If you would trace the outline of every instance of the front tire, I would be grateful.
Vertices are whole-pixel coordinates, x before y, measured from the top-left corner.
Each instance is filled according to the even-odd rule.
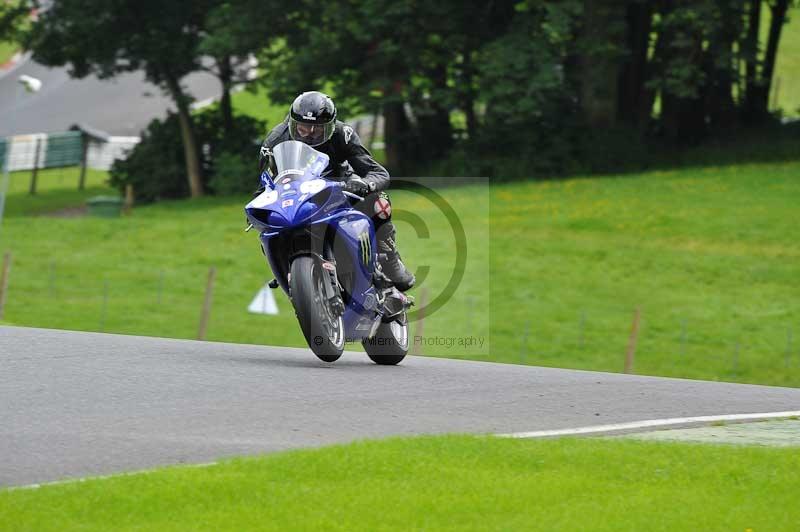
[[[371,338],[366,338],[362,340],[362,345],[372,361],[379,365],[396,365],[404,359],[408,352],[408,324],[404,314],[402,320],[394,320],[388,323],[383,322],[379,326],[375,335]]]
[[[339,359],[343,351],[345,339],[342,317],[334,315],[324,295],[325,272],[316,258],[311,256],[299,256],[294,259],[291,265],[290,287],[291,291],[291,298],[301,329],[310,348],[319,359],[326,362],[333,362]]]

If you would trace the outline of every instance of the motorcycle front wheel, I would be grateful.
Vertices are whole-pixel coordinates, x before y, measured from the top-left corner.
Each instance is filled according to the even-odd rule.
[[[326,273],[317,259],[312,256],[299,256],[294,259],[291,265],[290,287],[291,293],[291,299],[302,331],[309,346],[318,358],[326,362],[333,362],[339,359],[344,349],[345,337],[342,317],[334,315],[325,296],[324,284],[327,280],[323,277]]]

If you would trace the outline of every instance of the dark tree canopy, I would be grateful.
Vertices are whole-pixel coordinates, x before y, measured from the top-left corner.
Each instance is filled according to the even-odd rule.
[[[21,38],[21,28],[25,19],[30,12],[31,8],[29,2],[22,0],[9,1],[0,3],[0,41],[15,41]]]
[[[234,123],[230,92],[242,80],[243,66],[253,54],[259,58],[259,80],[275,103],[288,104],[299,92],[314,89],[331,91],[344,115],[363,113],[383,116],[386,161],[393,172],[421,171],[449,158],[461,161],[457,171],[491,173],[493,161],[511,157],[524,160],[532,173],[557,173],[581,169],[610,171],[653,140],[665,145],[690,144],[716,134],[753,126],[773,119],[768,106],[777,53],[792,0],[513,0],[479,1],[301,0],[291,3],[250,0],[179,0],[167,2],[120,0],[59,0],[35,25],[27,40],[37,60],[52,65],[69,65],[74,75],[110,76],[138,68],[172,95],[178,108],[192,195],[203,193],[192,117],[179,79],[196,70],[209,70],[220,78],[222,127],[227,130]]]
[[[522,148],[537,154],[531,162],[549,171],[589,156],[583,149],[615,138],[623,158],[626,144],[656,137],[663,142],[696,142],[710,134],[767,120],[770,88],[776,51],[791,0],[574,0],[474,2],[392,2],[385,0],[314,2],[308,0],[295,5],[289,14],[285,46],[264,55],[273,75],[266,81],[273,99],[288,102],[295,93],[314,87],[328,87],[351,112],[383,113],[388,164],[397,172],[434,161],[460,144],[497,154]],[[763,7],[768,8],[770,30],[766,38],[758,33]]]
[[[43,13],[30,31],[27,44],[33,51],[35,60],[47,65],[69,65],[72,76],[83,77],[92,74],[102,77],[111,77],[123,72],[142,69],[148,79],[168,92],[178,108],[184,147],[186,167],[192,197],[203,195],[201,169],[189,105],[190,101],[180,85],[181,78],[200,68],[201,57],[198,50],[205,14],[213,3],[207,0],[178,0],[167,2],[151,0],[60,0]]]

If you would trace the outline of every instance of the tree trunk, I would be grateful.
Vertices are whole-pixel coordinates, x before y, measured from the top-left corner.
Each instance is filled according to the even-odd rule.
[[[415,98],[413,109],[418,123],[417,137],[424,140],[419,146],[417,153],[417,162],[422,163],[433,161],[443,156],[453,145],[453,133],[449,110],[441,101],[437,101],[432,98],[427,100],[419,96]],[[428,72],[428,77],[435,85],[434,94],[442,95],[448,93],[447,65],[439,65]]]
[[[771,4],[771,19],[767,46],[764,59],[761,78],[760,89],[756,103],[756,113],[761,116],[767,116],[769,108],[769,98],[777,53],[778,48],[788,6],[789,0],[776,0],[775,4]]]
[[[620,71],[620,55],[624,52],[625,42],[624,20],[626,12],[624,3],[618,0],[585,0],[581,36],[581,51],[579,59],[580,100],[582,109],[589,125],[596,128],[606,128],[616,124]]]
[[[180,86],[179,81],[176,76],[166,76],[168,89],[178,109],[178,114],[181,131],[188,180],[191,198],[196,198],[204,195],[202,174],[197,143],[189,106],[189,99]]]
[[[725,130],[736,126],[737,111],[733,96],[734,82],[738,63],[735,59],[734,52],[734,44],[741,33],[742,28],[743,14],[737,7],[722,1],[719,6],[720,14],[720,29],[712,35],[708,50],[704,58],[708,92],[705,106],[712,126],[718,129]]]
[[[759,80],[757,71],[759,43],[759,31],[760,27],[762,2],[761,0],[750,0],[748,19],[748,26],[746,39],[744,43],[745,63],[745,86],[744,119],[747,122],[752,122],[756,120],[756,115],[758,92],[757,84]]]
[[[463,95],[463,108],[466,119],[467,136],[470,140],[474,140],[478,130],[478,124],[475,109],[475,92],[473,87],[474,71],[472,61],[472,50],[465,50],[463,58],[462,73]]]
[[[626,22],[626,40],[629,54],[623,64],[619,82],[619,97],[617,105],[618,117],[621,121],[643,130],[649,121],[652,110],[652,92],[645,88],[648,72],[648,55],[652,25],[653,9],[652,2],[630,3],[627,7]]]
[[[383,105],[384,121],[384,141],[387,167],[392,174],[402,173],[409,165],[406,160],[410,155],[408,147],[409,143],[410,125],[406,116],[402,101],[387,102]]]
[[[664,135],[668,141],[685,144],[697,141],[706,134],[705,111],[704,101],[708,91],[708,85],[696,87],[695,94],[674,93],[665,87],[661,89],[661,112],[660,121]],[[680,47],[673,46],[679,34],[673,28],[669,29],[664,28],[660,34],[656,49],[656,60],[664,68],[670,68],[676,57],[684,58],[686,67],[704,68],[703,37],[701,28],[683,28],[680,32],[682,42]],[[661,11],[663,16],[669,11]],[[669,5],[665,9],[672,9]]]
[[[233,71],[231,64],[231,57],[226,55],[217,60],[220,75],[219,77],[222,87],[222,93],[220,101],[220,110],[224,129],[226,133],[231,133],[234,127],[233,122],[233,115],[231,99],[231,94]]]
[[[662,94],[662,119],[665,136],[672,142],[685,145],[689,145],[700,140],[706,134],[706,125],[704,119],[703,98],[682,98],[667,94]]]

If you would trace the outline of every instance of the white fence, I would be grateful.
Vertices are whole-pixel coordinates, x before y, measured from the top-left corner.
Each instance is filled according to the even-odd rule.
[[[0,170],[7,161],[9,171],[27,170],[82,165],[92,169],[108,170],[115,160],[125,158],[130,150],[141,141],[139,137],[123,136],[113,136],[82,131],[71,131],[66,133],[17,135],[0,140]]]
[[[101,142],[90,139],[87,152],[87,166],[94,169],[105,170],[110,169],[114,161],[118,159],[124,159],[127,155],[140,141],[140,137],[126,136],[110,136],[106,142]]]

